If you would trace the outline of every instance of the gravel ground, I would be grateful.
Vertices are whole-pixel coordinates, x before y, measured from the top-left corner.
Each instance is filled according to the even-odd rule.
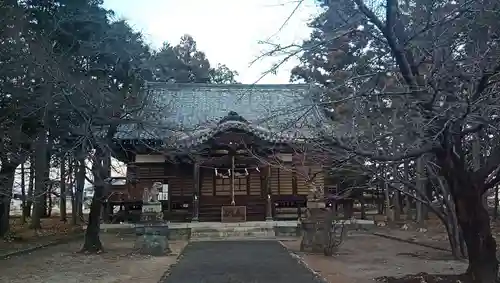
[[[338,253],[331,257],[326,257],[322,255],[303,253],[299,252],[300,241],[283,241],[284,245],[301,257],[304,262],[312,269],[317,272],[330,283],[365,283],[374,282],[374,278],[385,276],[393,276],[397,277],[424,272],[432,274],[461,274],[467,269],[467,262],[454,260],[450,252],[446,252],[383,238],[368,234],[355,233],[348,236],[344,243],[339,249]]]
[[[46,248],[27,254],[0,261],[0,283],[95,283],[157,283],[170,265],[175,263],[179,254],[186,245],[186,241],[173,241],[169,244],[174,254],[168,256],[154,257],[137,254],[134,245],[136,237],[132,236],[122,236],[102,233],[101,238],[106,252],[99,254],[86,254],[78,253],[84,243],[77,241]]]
[[[162,283],[285,283],[318,283],[323,282],[318,279],[305,267],[292,257],[286,249],[277,241],[220,241],[216,242],[191,242],[184,251],[179,262],[172,267],[170,274]]]

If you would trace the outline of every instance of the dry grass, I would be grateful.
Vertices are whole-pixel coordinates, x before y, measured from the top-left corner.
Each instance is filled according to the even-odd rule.
[[[21,218],[15,217],[10,220],[10,232],[4,239],[0,240],[0,254],[4,254],[19,250],[30,248],[30,247],[50,242],[72,236],[83,231],[81,226],[76,226],[60,221],[59,217],[53,217],[40,220],[41,222],[42,229],[34,230],[29,228],[29,222],[22,224]]]

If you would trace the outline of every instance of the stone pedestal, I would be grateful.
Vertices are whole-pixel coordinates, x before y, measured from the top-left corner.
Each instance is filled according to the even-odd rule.
[[[328,216],[329,212],[324,201],[315,199],[309,199],[307,203],[307,207],[305,219],[302,220],[301,226],[303,235],[302,236],[302,240],[300,246],[300,251],[309,251],[315,253],[321,253],[328,254],[329,231],[331,226],[331,221]]]
[[[136,234],[138,237],[136,241],[135,246],[141,254],[144,254],[156,256],[160,256],[167,255],[171,253],[169,246],[168,239],[169,232],[167,224],[147,224],[144,226],[136,226]]]
[[[139,251],[142,254],[157,256],[168,255],[171,251],[169,247],[168,240],[169,232],[167,224],[163,222],[163,216],[160,202],[144,202],[143,205],[141,217],[141,222],[136,227],[136,234],[138,237],[136,241],[135,246]]]
[[[144,223],[163,222],[163,214],[161,202],[144,202],[142,208],[140,223]]]

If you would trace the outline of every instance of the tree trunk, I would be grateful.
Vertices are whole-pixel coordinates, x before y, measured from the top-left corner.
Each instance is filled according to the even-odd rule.
[[[60,197],[59,201],[60,219],[62,221],[65,223],[67,222],[67,218],[66,211],[67,210],[66,205],[66,159],[64,155],[61,157],[60,164]]]
[[[54,188],[50,178],[50,171],[51,151],[53,144],[53,136],[48,133],[47,137],[45,167],[44,173],[45,175],[44,179],[45,181],[45,187],[46,189],[44,195],[44,199],[43,206],[44,206],[43,213],[44,211],[43,216],[44,218],[51,217],[53,200],[52,202],[52,198],[53,196],[52,193]]]
[[[102,251],[103,247],[99,237],[100,227],[100,219],[102,207],[102,199],[104,195],[104,170],[103,165],[102,154],[99,149],[96,151],[92,169],[94,177],[94,193],[92,199],[90,210],[88,223],[86,232],[85,237],[85,241],[83,246],[82,251],[87,252],[96,253]]]
[[[475,136],[474,140],[472,142],[472,161],[473,169],[477,171],[478,170],[480,169],[482,161],[481,158],[481,141],[482,137],[481,133],[476,133]],[[486,193],[482,195],[482,202],[484,207],[488,210],[488,205],[487,198],[488,194]]]
[[[104,180],[111,177],[111,170],[112,172],[111,163],[111,156],[109,152],[105,152],[107,153],[104,153],[103,164],[104,175],[102,176],[103,180]],[[102,214],[102,219],[105,221],[109,221],[111,217],[110,209],[110,206],[106,199],[103,198],[102,203],[103,203]],[[103,189],[104,189],[103,193],[103,197],[106,196],[107,192],[109,188],[108,182],[105,182]]]
[[[460,229],[458,225],[456,216],[455,212],[450,209],[446,218],[444,222],[447,232],[449,241],[453,256],[457,259],[465,258],[466,256],[462,250],[463,244],[462,245],[463,240],[460,236]]]
[[[385,200],[385,196],[383,188],[383,181],[380,181],[379,184],[378,192],[377,197],[377,213],[378,215],[382,215],[384,214]]]
[[[439,210],[435,211],[436,214],[445,226],[447,231],[448,237],[453,254],[455,258],[466,258],[466,253],[465,253],[463,237],[461,235],[461,230],[458,224],[456,213],[456,207],[452,197],[450,194],[450,189],[446,180],[446,179],[441,176],[436,176],[436,180],[438,184],[435,192],[443,197],[443,201],[442,206],[443,210],[443,214],[439,213]]]
[[[90,211],[88,224],[85,237],[85,242],[82,251],[91,252],[100,252],[103,248],[99,237],[100,227],[100,218],[104,194],[106,185],[105,181],[108,176],[109,178],[109,170],[106,169],[107,163],[106,159],[110,153],[106,151],[100,146],[97,147],[95,152],[92,169],[94,177],[94,194],[92,200]],[[107,133],[103,144],[107,146],[111,145],[113,136],[116,134],[117,129],[117,125],[112,125]]]
[[[494,187],[495,193],[494,200],[495,198],[494,209],[493,217],[496,221],[497,220],[498,214],[499,197],[499,190],[498,186],[496,186]]]
[[[92,199],[88,221],[87,229],[85,235],[85,241],[83,246],[82,251],[96,253],[102,251],[103,247],[99,237],[101,206],[102,208],[101,199],[103,196],[103,190],[102,186],[94,186],[94,194]]]
[[[48,171],[47,164],[47,132],[43,129],[39,131],[37,140],[35,146],[35,171],[36,169],[34,195],[33,199],[34,201],[31,225],[30,226],[31,229],[41,229],[41,219],[46,211],[46,205],[44,205],[47,188],[46,171]]]
[[[75,188],[74,184],[76,179],[74,175],[76,164],[74,160],[69,161],[69,172],[68,174],[70,179],[69,180],[69,191],[71,198],[71,224],[73,225],[77,225],[78,220],[77,215],[77,208],[75,194]]]
[[[393,216],[391,212],[391,206],[389,190],[389,186],[387,182],[384,182],[384,187],[385,205],[385,215],[388,221],[394,221]]]
[[[363,193],[361,193],[361,195],[359,199],[359,200],[361,207],[361,219],[366,219],[366,201],[363,195]]]
[[[75,201],[76,215],[78,219],[82,219],[83,217],[83,195],[85,183],[86,169],[85,163],[85,159],[84,157],[80,157],[77,162],[76,183],[75,197]]]
[[[456,213],[456,206],[452,200],[447,202],[447,205],[449,224],[451,231],[448,235],[454,243],[454,248],[458,248],[457,252],[453,249],[454,256],[458,258],[458,257],[465,258],[467,257],[466,251],[464,247],[464,241],[461,229],[459,225]]]
[[[378,215],[382,215],[384,214],[385,200],[384,186],[383,175],[382,164],[379,164],[378,169],[376,166],[375,169],[375,175],[377,176],[381,176],[376,183],[377,183],[377,213]]]
[[[490,221],[488,213],[483,204],[483,198],[476,188],[469,188],[461,190],[469,193],[459,194],[455,197],[456,201],[456,211],[459,224],[462,230],[468,253],[469,265],[467,273],[471,276],[472,282],[483,283],[489,283],[496,282],[498,271],[498,262],[496,256],[496,242],[491,233]]]
[[[404,207],[405,211],[404,212],[406,215],[406,220],[411,220],[413,219],[412,206],[412,199],[410,195],[406,195],[404,199],[405,200]],[[404,181],[405,179],[408,183],[410,179],[409,167],[410,165],[408,160],[407,159],[404,163]],[[411,187],[408,185],[406,185],[406,191],[411,194],[412,190]]]
[[[46,216],[50,218],[52,216],[53,200],[53,190],[54,192],[53,184],[51,183],[48,188],[48,190],[45,195],[46,195],[46,199],[48,200],[48,203],[46,207]]]
[[[25,179],[26,175],[25,168],[25,162],[24,162],[22,163],[21,164],[21,177],[20,175],[21,181],[21,190],[22,200],[21,209],[22,207],[21,216],[21,223],[24,224],[26,223],[26,208],[25,210],[26,204],[26,192]]]
[[[400,191],[396,189],[393,194],[392,198],[393,206],[393,215],[394,219],[392,219],[396,222],[400,221],[401,217],[401,210],[402,212],[401,205],[401,196]],[[393,173],[393,178],[394,186],[399,187],[397,188],[402,189],[401,185],[402,185],[400,181],[398,181],[399,170],[398,169],[399,164],[395,163],[393,165],[393,170],[392,175]],[[394,142],[392,146],[395,146]]]
[[[425,189],[426,176],[425,171],[425,161],[423,157],[421,157],[417,159],[416,189],[420,192],[423,192]],[[416,219],[419,226],[424,226],[425,218],[425,212],[424,214],[425,205],[420,201],[416,201],[416,210],[417,214]]]
[[[11,164],[7,162],[3,162],[0,171],[0,236],[5,236],[8,232],[10,228],[10,207],[12,195],[12,190],[14,182],[16,167],[18,167],[14,164]]]
[[[394,221],[397,222],[401,220],[401,211],[400,192],[396,190],[393,195],[393,207],[394,213],[393,211]]]
[[[24,207],[25,211],[24,213],[27,217],[31,217],[32,207],[33,202],[34,186],[35,175],[34,162],[33,153],[30,153],[29,162],[30,166],[29,171],[29,175],[28,190],[27,195],[26,206]]]
[[[405,208],[406,220],[412,220],[414,219],[412,205],[412,200],[411,196],[405,196]]]
[[[447,232],[449,242],[452,253],[455,259],[459,259],[461,258],[460,253],[460,249],[458,241],[458,234],[455,234],[454,228],[450,219],[448,217],[448,221],[444,222],[445,227]],[[454,236],[457,235],[457,237]]]

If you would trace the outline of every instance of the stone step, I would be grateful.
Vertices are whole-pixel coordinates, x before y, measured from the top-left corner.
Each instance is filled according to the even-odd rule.
[[[237,226],[233,227],[224,227],[202,228],[191,228],[191,239],[220,238],[245,237],[263,238],[270,237],[275,237],[276,233],[273,227],[246,227]]]
[[[190,241],[198,242],[207,241],[275,241],[279,239],[275,236],[232,236],[230,237],[205,237],[191,238]]]

